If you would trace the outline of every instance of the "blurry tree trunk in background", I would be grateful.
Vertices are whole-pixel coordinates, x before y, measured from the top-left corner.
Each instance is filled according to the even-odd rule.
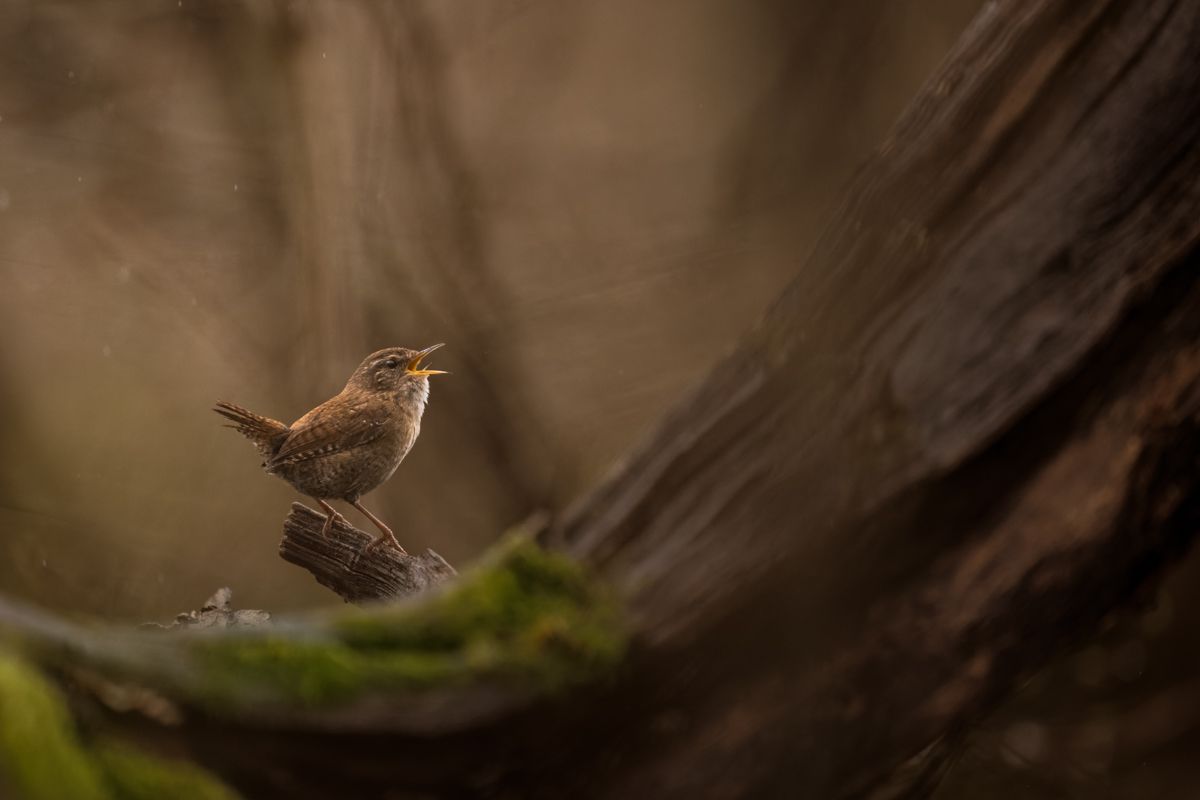
[[[1059,649],[1129,602],[1198,532],[1200,507],[1200,5],[1168,2],[1043,0],[990,3],[861,174],[806,267],[758,326],[612,478],[546,531],[546,539],[592,565],[624,594],[635,644],[628,663],[614,684],[540,702],[498,687],[446,687],[431,697],[399,698],[391,708],[311,710],[299,721],[249,706],[230,716],[196,707],[183,725],[154,735],[189,738],[201,757],[258,796],[323,796],[333,784],[356,796],[503,794],[552,797],[918,797],[938,780],[965,726]]]
[[[663,795],[867,796],[910,756],[908,778],[936,775],[958,729],[1059,648],[1121,603],[1195,535],[1200,519],[1200,253],[1200,6],[1167,2],[990,3],[866,167],[804,270],[755,331],[605,488],[592,495],[559,527],[559,541],[610,575],[629,594],[645,645],[628,696],[649,698],[629,716],[643,721],[681,715],[673,735],[618,725],[621,769],[590,775],[616,797],[641,789]]]

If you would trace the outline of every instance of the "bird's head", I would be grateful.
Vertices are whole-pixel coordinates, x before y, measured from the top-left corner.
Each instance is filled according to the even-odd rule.
[[[431,353],[444,345],[440,343],[421,350],[398,347],[386,348],[373,353],[363,361],[348,382],[348,386],[370,391],[419,395],[423,401],[428,391],[428,377],[432,375],[448,374],[444,371],[428,368],[421,363]]]

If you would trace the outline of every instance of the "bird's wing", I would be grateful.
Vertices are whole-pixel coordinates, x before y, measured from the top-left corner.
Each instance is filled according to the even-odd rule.
[[[385,411],[362,406],[341,406],[335,409],[323,405],[293,424],[290,434],[267,464],[268,470],[286,464],[294,464],[355,448],[375,440],[384,435],[387,416]]]

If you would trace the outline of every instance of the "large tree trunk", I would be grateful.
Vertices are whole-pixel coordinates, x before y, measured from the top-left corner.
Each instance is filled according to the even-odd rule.
[[[184,724],[160,728],[143,719],[132,728],[191,743],[196,756],[259,797],[470,795],[649,797],[918,797],[946,764],[960,730],[1028,673],[1132,598],[1191,537],[1200,523],[1200,286],[1200,4],[1157,0],[991,2],[862,172],[812,257],[765,318],[608,482],[544,530],[543,540],[594,567],[622,595],[632,647],[614,680],[549,696],[496,682],[455,684],[346,707],[292,709],[245,704],[233,711],[196,702],[184,671],[153,671],[157,687],[185,710]],[[171,660],[160,643],[155,650],[82,651],[106,669],[138,674],[140,658]],[[11,609],[2,619],[62,645],[78,633]]]

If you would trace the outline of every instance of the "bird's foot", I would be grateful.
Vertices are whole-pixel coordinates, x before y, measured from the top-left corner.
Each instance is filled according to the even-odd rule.
[[[391,544],[402,555],[408,555],[407,551],[402,547],[394,535],[387,533],[382,533],[368,543],[364,549],[364,553],[373,551],[381,545],[385,543]]]
[[[326,519],[321,531],[322,537],[328,539],[334,524],[338,524],[344,527],[350,527],[349,523],[342,514],[334,510],[326,515]]]

